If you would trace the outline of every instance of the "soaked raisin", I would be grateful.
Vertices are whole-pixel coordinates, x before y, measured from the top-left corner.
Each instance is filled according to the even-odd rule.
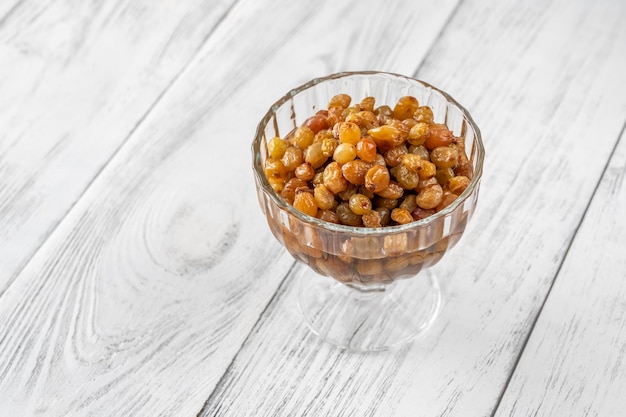
[[[374,210],[370,210],[370,211],[362,216],[362,221],[364,226],[367,227],[371,228],[382,227],[382,219],[381,215],[378,211]]]
[[[320,184],[315,187],[314,192],[314,196],[317,202],[319,208],[323,210],[329,210],[333,208],[335,201],[335,196],[324,184]]]
[[[401,208],[396,208],[392,210],[391,215],[391,219],[395,221],[396,223],[401,224],[405,224],[409,223],[413,221],[413,218],[411,214],[408,210]]]
[[[318,208],[317,203],[315,199],[311,193],[307,191],[297,191],[294,198],[293,206],[298,210],[308,215],[315,217],[317,213]]]
[[[357,156],[362,160],[368,162],[374,162],[376,158],[377,150],[376,143],[369,137],[364,137],[356,143]]]
[[[362,194],[354,193],[349,199],[349,207],[355,214],[360,215],[364,215],[368,213],[372,210],[372,203],[369,198]]]
[[[332,162],[328,164],[324,170],[323,183],[329,190],[335,194],[344,191],[348,188],[348,181],[343,177],[340,166],[337,162]]]
[[[390,167],[395,167],[401,163],[403,156],[409,153],[405,145],[399,145],[392,148],[383,154],[386,164]]]
[[[432,150],[430,154],[430,158],[433,163],[440,169],[453,168],[457,163],[458,155],[458,151],[456,148],[448,146],[441,146]]]
[[[271,158],[277,159],[281,159],[284,154],[285,150],[289,147],[289,142],[278,137],[273,137],[268,143],[268,153]]]
[[[443,191],[442,187],[438,184],[434,184],[427,187],[418,193],[416,197],[416,202],[419,207],[425,209],[433,209],[437,207],[441,202],[443,197]]]
[[[388,187],[390,179],[390,175],[388,170],[385,166],[377,165],[373,165],[367,172],[365,176],[365,185],[367,189],[374,193],[378,193]]]
[[[328,108],[337,107],[347,108],[350,105],[351,101],[351,96],[347,94],[337,94],[330,99],[328,106]]]
[[[293,144],[299,148],[303,150],[310,146],[313,142],[315,137],[315,133],[309,127],[305,126],[301,126],[295,130],[293,137]]]
[[[315,175],[315,171],[313,168],[310,164],[305,162],[296,167],[294,171],[296,177],[300,179],[306,181],[312,181]]]
[[[361,216],[356,214],[350,209],[349,204],[344,202],[345,203],[340,203],[337,207],[336,212],[338,216],[340,223],[345,225],[352,226],[361,226],[362,222]]]
[[[393,116],[395,119],[402,120],[412,117],[419,106],[418,100],[412,96],[405,96],[400,98],[394,108],[393,112]]]
[[[333,154],[333,159],[340,164],[344,164],[355,159],[357,155],[356,147],[352,144],[348,143],[340,143],[335,150]]]
[[[460,195],[469,185],[470,181],[468,177],[462,176],[455,176],[448,181],[448,188],[452,193],[456,195]]]
[[[365,176],[367,172],[370,168],[372,164],[359,159],[355,159],[344,164],[341,168],[343,176],[352,184],[361,185],[365,185]]]
[[[451,131],[443,124],[434,124],[430,126],[428,138],[424,141],[424,145],[427,149],[431,151],[436,148],[442,146],[448,146],[454,142],[454,137]]]
[[[351,122],[342,122],[337,125],[337,137],[341,143],[346,143],[356,145],[361,138],[361,131],[360,127],[356,124]]]
[[[284,166],[287,171],[294,171],[303,161],[303,151],[299,147],[291,146],[285,152],[281,160]]]

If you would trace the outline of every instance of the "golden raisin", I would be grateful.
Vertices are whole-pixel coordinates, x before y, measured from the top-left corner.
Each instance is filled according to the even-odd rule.
[[[376,193],[383,198],[392,199],[398,199],[402,197],[404,193],[404,189],[396,182],[390,181],[387,187],[380,191]]]
[[[334,139],[334,134],[332,130],[326,129],[322,129],[316,133],[314,138],[314,142],[323,141],[326,139]]]
[[[448,146],[454,142],[454,137],[452,133],[445,124],[432,124],[429,130],[429,134],[424,144],[427,149],[431,151],[436,148],[442,146]]]
[[[436,165],[431,162],[427,160],[421,160],[417,172],[419,176],[420,179],[428,179],[434,177],[436,174]]]
[[[328,108],[335,107],[339,107],[346,108],[350,105],[351,101],[351,96],[347,94],[337,94],[330,99],[328,106]]]
[[[416,172],[420,169],[421,165],[421,161],[422,159],[419,155],[407,153],[407,154],[402,155],[401,162],[405,167],[411,171]]]
[[[326,157],[331,157],[333,154],[338,145],[338,141],[336,139],[332,138],[325,138],[321,140],[322,146],[321,145],[322,154]]]
[[[384,158],[382,154],[377,153],[374,161],[373,162],[374,165],[379,165],[385,167],[386,167],[386,163]]]
[[[396,208],[391,211],[391,219],[400,224],[406,224],[411,222],[414,220],[411,214],[408,210],[401,208]]]
[[[438,180],[434,177],[430,177],[430,178],[420,180],[420,181],[416,189],[418,192],[421,191],[431,185],[438,184]]]
[[[429,126],[427,123],[417,122],[409,131],[407,141],[411,144],[416,146],[423,145],[429,136]]]
[[[363,98],[359,105],[360,108],[365,111],[374,112],[375,98],[370,96]]]
[[[407,149],[405,145],[399,145],[392,148],[383,154],[386,164],[390,167],[395,167],[401,163],[403,156],[407,154]]]
[[[293,137],[293,144],[299,148],[303,150],[305,149],[313,143],[315,137],[315,133],[307,126],[301,126],[295,130]]]
[[[379,211],[375,210],[370,210],[370,211],[362,216],[362,222],[365,227],[374,228],[378,227],[382,227],[382,217]]]
[[[458,155],[458,151],[456,148],[447,146],[441,146],[432,150],[430,154],[430,159],[438,168],[442,169],[449,168],[453,168],[457,163]]]
[[[270,185],[275,192],[280,194],[284,188],[285,182],[286,181],[282,178],[268,177],[268,181]]]
[[[320,114],[316,114],[318,115],[313,116],[306,120],[305,125],[307,127],[313,131],[315,133],[316,133],[323,129],[327,129],[328,125],[327,118]]]
[[[374,128],[368,130],[368,135],[373,139],[376,144],[383,152],[388,150],[395,146],[400,145],[402,142],[401,134],[400,130],[393,126],[388,125],[385,125]]]
[[[314,196],[317,202],[319,208],[323,210],[329,210],[333,208],[335,201],[335,196],[324,184],[320,184],[315,187],[314,192]]]
[[[401,187],[407,190],[411,190],[416,188],[420,180],[419,174],[417,172],[409,170],[406,166],[401,164],[396,167],[394,167],[392,172],[396,179],[396,180]]]
[[[343,120],[342,114],[344,109],[343,107],[337,106],[333,106],[328,109],[327,123],[329,127],[332,127]]]
[[[399,134],[399,140],[402,142],[406,141],[408,137],[409,129],[405,123],[396,119],[389,119],[384,125],[393,127],[398,130]]]
[[[415,111],[413,115],[413,117],[416,121],[431,124],[433,123],[434,119],[433,113],[431,108],[427,106],[419,106]]]
[[[449,191],[444,191],[443,197],[441,203],[437,206],[436,211],[439,211],[453,203],[457,197],[457,195],[452,193]]]
[[[344,164],[355,159],[357,155],[356,147],[352,144],[348,143],[340,143],[335,150],[333,154],[333,159],[340,164]]]
[[[421,159],[428,160],[429,160],[430,157],[429,152],[423,145],[415,146],[413,145],[409,146],[408,151],[409,153],[417,155],[421,157]]]
[[[319,210],[318,213],[318,218],[321,220],[331,223],[339,224],[340,223],[338,215],[333,211],[331,210]]]
[[[361,160],[368,162],[374,162],[376,158],[377,148],[375,142],[370,138],[366,136],[359,140],[356,145],[357,155]]]
[[[292,178],[286,182],[284,187],[280,195],[288,202],[292,205],[295,198],[296,193],[300,190],[308,190],[308,185],[306,181],[301,180],[297,178]]]
[[[299,147],[291,146],[285,152],[281,160],[284,166],[287,171],[294,171],[303,161],[303,152]]]
[[[418,193],[416,197],[416,202],[419,207],[425,209],[433,209],[437,207],[441,202],[443,197],[443,191],[442,187],[438,184],[434,184],[427,187]]]
[[[469,185],[470,181],[468,177],[462,176],[455,176],[448,181],[448,188],[452,193],[456,195],[460,195]]]
[[[374,110],[374,112],[377,116],[379,115],[383,115],[388,117],[392,117],[393,115],[393,110],[387,105],[383,105],[378,107]]]
[[[412,96],[405,96],[400,98],[394,108],[393,112],[393,116],[395,119],[402,120],[412,117],[419,106],[418,100]]]
[[[348,143],[354,145],[360,140],[361,136],[361,131],[360,127],[356,124],[351,122],[342,122],[337,125],[337,137],[341,143]]]
[[[404,120],[403,119],[402,123],[405,127],[405,129],[407,132],[407,139],[408,137],[408,133],[413,126],[418,123],[415,119],[411,118],[408,118]]]
[[[294,171],[295,176],[300,179],[306,181],[310,181],[314,178],[315,174],[315,170],[313,168],[310,164],[305,162],[297,166]]]
[[[267,143],[268,149],[268,153],[271,158],[278,159],[282,158],[286,149],[289,147],[289,142],[282,139],[278,137],[274,137]]]
[[[284,165],[280,159],[268,158],[265,162],[265,168],[264,170],[267,178],[283,178],[287,175],[287,171]]]
[[[304,157],[305,161],[311,165],[315,169],[319,168],[326,162],[328,158],[324,154],[322,149],[323,145],[323,142],[315,142],[307,148],[305,152]]]
[[[365,176],[365,187],[372,192],[377,193],[383,190],[388,187],[390,179],[390,175],[388,170],[385,166],[377,165],[373,165],[367,172]]]
[[[428,210],[417,207],[417,208],[413,210],[411,214],[412,214],[413,218],[417,221],[428,217],[435,213],[435,211],[431,209]]]
[[[346,163],[341,167],[343,176],[352,184],[361,185],[365,185],[365,176],[371,165],[364,161],[359,159],[355,159]]]
[[[344,191],[348,188],[348,181],[343,177],[340,166],[337,162],[332,162],[328,164],[324,170],[323,183],[329,190],[335,194]]]
[[[299,191],[295,193],[295,198],[293,204],[294,208],[310,216],[316,216],[318,208],[317,203],[315,199],[312,194],[306,191]]]
[[[355,214],[360,215],[364,215],[368,213],[372,210],[372,203],[369,198],[362,194],[354,193],[349,199],[349,207]]]
[[[350,114],[346,117],[345,121],[354,123],[362,128],[370,129],[375,126],[376,122],[376,117],[373,112],[365,111],[358,111],[358,112]]]

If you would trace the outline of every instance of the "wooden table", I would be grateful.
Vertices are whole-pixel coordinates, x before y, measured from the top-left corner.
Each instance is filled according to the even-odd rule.
[[[0,5],[0,417],[21,416],[623,416],[626,412],[626,83],[626,2],[620,0],[522,1],[439,0],[302,2],[257,0],[69,1],[4,0]],[[487,152],[479,206],[463,239],[435,269],[444,284],[445,306],[428,334],[404,349],[376,354],[347,353],[317,340],[299,318],[294,301],[295,262],[272,237],[255,197],[249,149],[256,125],[271,103],[290,89],[316,76],[359,68],[409,74],[447,90],[472,113],[481,128]]]

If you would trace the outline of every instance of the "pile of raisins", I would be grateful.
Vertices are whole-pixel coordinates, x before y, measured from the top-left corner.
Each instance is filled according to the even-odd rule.
[[[472,177],[473,169],[466,155],[463,138],[455,137],[445,124],[435,124],[432,109],[427,106],[420,106],[417,99],[411,96],[401,97],[393,108],[383,105],[375,108],[375,97],[366,97],[359,103],[351,106],[351,96],[340,93],[331,99],[326,110],[321,110],[283,139],[274,136],[267,144],[268,156],[265,162],[265,174],[274,190],[297,209],[304,213],[328,222],[351,226],[378,227],[405,224],[425,218],[448,206],[466,189]]]

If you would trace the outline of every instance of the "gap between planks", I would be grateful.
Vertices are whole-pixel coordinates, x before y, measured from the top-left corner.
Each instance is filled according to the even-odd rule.
[[[587,213],[605,176],[606,172],[623,136],[626,131],[626,120],[625,120],[612,149],[606,160],[606,162],[595,186],[590,198],[570,239],[560,263],[549,285],[546,295],[533,319],[529,330],[522,344],[510,373],[498,398],[490,417],[495,417],[499,410],[502,400],[519,365],[521,359],[526,349],[531,336],[549,298],[555,283],[565,262],[568,257],[570,250],[581,227],[587,215]]]
[[[49,231],[34,250],[27,261],[17,269],[9,280],[4,288],[0,288],[0,299],[13,284],[27,267],[49,240],[71,212],[77,204],[110,164],[116,157],[152,113],[157,106],[187,70],[200,55],[200,53],[212,36],[223,23],[240,0],[234,0],[203,39],[198,47],[191,57],[183,66],[179,72],[171,79],[144,113],[138,120],[127,135],[100,168],[88,182],[75,200],[73,201],[65,212],[55,224],[53,224]],[[4,16],[0,20],[0,27],[6,18],[22,3],[19,2]]]
[[[297,266],[297,262],[294,260],[291,266],[283,277],[275,292],[265,306],[252,327],[250,331],[241,344],[222,375],[200,410],[196,415],[196,417],[200,417],[205,411],[206,406],[210,403],[214,396],[214,395],[223,385],[242,349],[247,343],[250,338],[258,327],[265,316],[266,312],[272,307],[280,295],[281,295],[286,291],[287,280]]]

